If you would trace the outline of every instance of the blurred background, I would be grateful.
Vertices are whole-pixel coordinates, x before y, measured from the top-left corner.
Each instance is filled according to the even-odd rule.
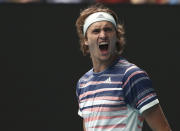
[[[180,126],[178,120],[180,112],[180,108],[178,103],[179,97],[179,89],[178,91],[180,69],[179,50],[180,41],[179,37],[180,31],[180,11],[179,0],[103,0],[37,0],[0,0],[0,78],[0,120],[1,122],[0,131],[59,131],[63,130],[70,131],[82,131],[82,119],[77,115],[78,107],[75,92],[76,83],[81,76],[92,67],[89,56],[84,57],[80,51],[79,46],[79,40],[76,33],[75,22],[81,10],[96,2],[102,2],[112,9],[118,14],[120,22],[124,25],[126,32],[125,36],[127,45],[122,55],[130,61],[147,71],[153,82],[153,86],[157,92],[161,105],[173,131],[180,131]],[[145,123],[143,131],[150,131],[149,127]]]
[[[5,3],[37,3],[35,2],[40,3],[52,3],[56,4],[60,3],[71,4],[89,3],[95,3],[97,2],[111,4],[116,4],[120,3],[122,4],[126,3],[131,4],[179,4],[180,2],[180,0],[0,0],[0,2]]]

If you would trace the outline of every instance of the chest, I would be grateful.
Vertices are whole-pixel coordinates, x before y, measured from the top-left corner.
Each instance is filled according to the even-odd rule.
[[[121,75],[113,75],[109,76],[109,75],[107,76],[95,77],[90,80],[85,82],[80,85],[80,93],[79,97],[80,107],[82,110],[94,109],[109,110],[118,110],[123,107],[125,106],[124,95],[123,89],[122,86],[123,82],[122,81],[122,77],[119,76]]]

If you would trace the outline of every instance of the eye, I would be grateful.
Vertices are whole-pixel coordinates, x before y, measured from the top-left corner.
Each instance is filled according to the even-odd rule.
[[[109,27],[107,27],[103,29],[105,30],[103,31],[108,32],[112,32],[113,29]]]
[[[95,33],[96,34],[100,32],[100,29],[95,29],[91,31],[93,32],[91,33]]]

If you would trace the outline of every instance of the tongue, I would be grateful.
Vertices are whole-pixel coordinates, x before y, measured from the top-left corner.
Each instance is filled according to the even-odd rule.
[[[105,54],[109,51],[106,49],[100,49],[100,50],[102,54]]]

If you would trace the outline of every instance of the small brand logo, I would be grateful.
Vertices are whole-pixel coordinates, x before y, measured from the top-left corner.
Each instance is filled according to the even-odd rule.
[[[99,18],[104,18],[103,14],[100,14],[96,17]]]
[[[110,77],[106,79],[105,82],[106,83],[111,83],[111,78]]]

